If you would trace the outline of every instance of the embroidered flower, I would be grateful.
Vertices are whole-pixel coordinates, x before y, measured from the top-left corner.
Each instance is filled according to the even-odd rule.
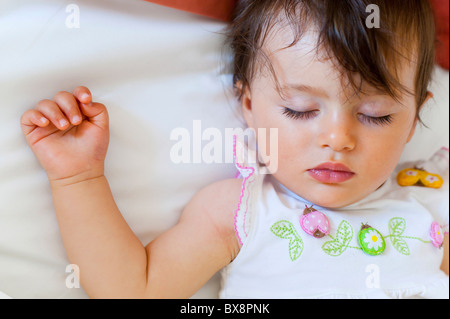
[[[366,243],[368,248],[371,249],[377,250],[382,247],[382,240],[378,233],[374,230],[369,230],[365,235],[364,242]]]
[[[417,171],[408,170],[405,174],[408,176],[417,176]]]
[[[385,240],[379,231],[366,224],[363,224],[358,234],[358,241],[363,251],[368,254],[373,256],[380,255],[385,250],[386,246]]]
[[[439,180],[436,176],[430,175],[429,175],[424,179],[427,181],[431,183],[433,183]]]
[[[430,234],[431,240],[432,238],[432,243],[435,247],[440,248],[442,247],[444,239],[444,235],[440,226],[437,222],[433,222],[431,225]]]

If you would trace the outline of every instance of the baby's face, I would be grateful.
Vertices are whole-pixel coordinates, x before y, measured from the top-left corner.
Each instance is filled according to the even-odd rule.
[[[332,61],[319,61],[313,48],[317,40],[311,32],[293,47],[281,50],[291,40],[289,31],[280,31],[266,42],[266,52],[274,52],[271,58],[279,83],[284,90],[284,100],[280,95],[269,72],[262,72],[253,80],[242,101],[246,121],[250,128],[278,128],[278,169],[273,175],[282,184],[300,196],[317,205],[333,208],[347,206],[362,199],[381,186],[393,171],[399,160],[405,146],[412,137],[416,123],[416,109],[414,96],[404,93],[399,103],[387,95],[369,87],[364,88],[365,95],[355,96],[353,88],[345,82],[333,66]],[[401,80],[413,93],[415,69],[413,65],[408,65],[402,69]]]

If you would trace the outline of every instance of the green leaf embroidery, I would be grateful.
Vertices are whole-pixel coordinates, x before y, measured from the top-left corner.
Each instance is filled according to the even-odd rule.
[[[400,237],[390,237],[390,239],[394,248],[402,254],[405,255],[409,255],[410,253],[409,247],[408,246],[405,240]]]
[[[283,220],[273,224],[270,229],[274,235],[283,239],[289,239],[289,253],[291,261],[294,261],[299,258],[303,250],[303,242],[301,238],[296,231],[292,223],[287,221]]]
[[[303,248],[303,243],[301,239],[299,238],[295,238],[297,239],[290,240],[289,245],[289,254],[292,261],[294,261],[299,258],[302,252]]]
[[[391,219],[388,226],[390,235],[390,239],[393,246],[397,251],[404,255],[409,255],[410,251],[408,246],[406,242],[402,237],[404,237],[400,235],[402,235],[406,228],[406,221],[402,218],[397,217]]]
[[[293,233],[294,232],[292,223],[291,223],[287,221],[280,221],[276,223],[275,223],[271,226],[271,230],[276,236],[281,238],[284,239],[290,239]]]
[[[402,235],[406,228],[406,222],[403,218],[395,217],[397,218],[392,218],[389,222],[388,228],[389,226],[389,232],[391,236],[398,236]]]
[[[326,253],[331,256],[338,256],[342,254],[347,248],[349,244],[353,237],[353,230],[349,222],[343,220],[340,224],[336,233],[336,237],[332,241],[328,241],[322,246],[322,250]]]

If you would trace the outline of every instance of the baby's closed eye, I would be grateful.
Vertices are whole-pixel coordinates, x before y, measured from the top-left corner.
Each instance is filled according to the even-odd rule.
[[[304,112],[292,110],[292,109],[285,107],[282,113],[288,118],[296,120],[298,119],[307,120],[313,118],[318,115],[319,111],[318,110],[304,111]]]
[[[371,116],[363,114],[358,114],[358,118],[364,123],[371,124],[379,125],[384,126],[382,125],[387,125],[391,124],[393,120],[393,116],[391,115],[382,116],[378,117]]]
[[[390,114],[383,116],[373,116],[361,113],[358,113],[358,118],[362,123],[371,125],[375,124],[376,125],[387,125],[392,124],[393,116]],[[285,107],[282,112],[287,118],[295,120],[307,120],[311,119],[315,117],[319,114],[319,110],[301,111],[297,111],[287,107]]]

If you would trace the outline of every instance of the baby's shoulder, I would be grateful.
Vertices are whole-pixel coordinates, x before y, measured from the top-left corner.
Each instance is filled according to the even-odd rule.
[[[242,179],[226,179],[221,181],[216,182],[209,185],[200,190],[192,199],[189,204],[199,206],[203,209],[212,210],[223,213],[221,215],[230,210],[235,210],[240,196],[242,185]]]
[[[230,250],[232,255],[236,255],[239,250],[239,243],[235,233],[234,224],[234,215],[240,198],[242,183],[242,179],[226,179],[209,185],[200,190],[191,200],[186,207],[182,217],[192,219],[210,224],[216,228],[217,232],[226,243]]]

